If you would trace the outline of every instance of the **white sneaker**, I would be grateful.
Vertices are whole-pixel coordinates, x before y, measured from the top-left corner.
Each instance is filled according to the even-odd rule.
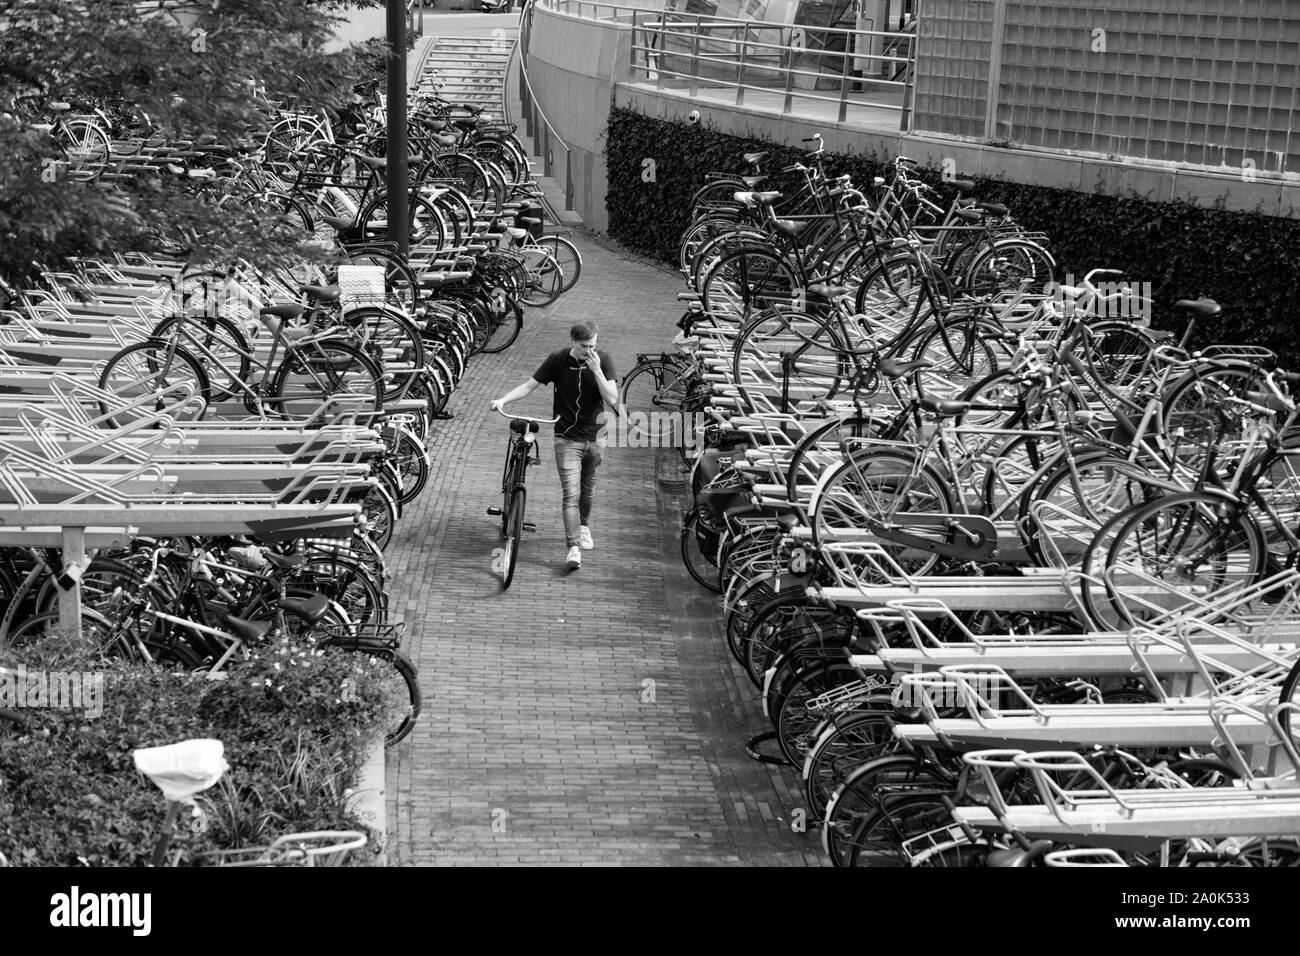
[[[585,526],[580,526],[580,546],[582,550],[592,550],[594,546],[593,540],[589,528]]]
[[[581,553],[579,547],[575,546],[568,549],[566,560],[566,564],[569,570],[575,570],[581,567]]]

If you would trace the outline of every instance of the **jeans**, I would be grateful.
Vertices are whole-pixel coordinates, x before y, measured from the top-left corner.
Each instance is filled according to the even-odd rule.
[[[602,461],[602,450],[596,442],[573,441],[556,436],[554,445],[557,468],[561,481],[563,505],[562,509],[567,547],[579,546],[580,527],[587,525],[591,511],[595,485],[596,472]]]

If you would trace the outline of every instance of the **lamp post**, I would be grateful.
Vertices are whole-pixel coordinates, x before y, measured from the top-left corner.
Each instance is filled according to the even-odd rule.
[[[405,0],[386,0],[387,6],[386,42],[388,50],[387,65],[387,188],[388,192],[387,227],[388,240],[396,244],[399,255],[404,258],[409,254],[409,173],[407,161],[407,44],[406,31],[407,17]]]

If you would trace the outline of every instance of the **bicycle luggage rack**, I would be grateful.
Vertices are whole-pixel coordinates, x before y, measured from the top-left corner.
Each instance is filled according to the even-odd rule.
[[[405,622],[398,622],[381,624],[353,622],[355,623],[325,625],[322,629],[329,638],[342,644],[356,644],[377,645],[394,650],[400,649],[405,635]]]
[[[991,798],[989,807],[958,807],[954,814],[960,822],[979,829],[1013,829],[1032,839],[1045,838],[1060,842],[1110,846],[1132,845],[1133,841],[1162,841],[1172,839],[1220,839],[1238,837],[1293,837],[1300,829],[1300,792],[1295,775],[1300,771],[1300,754],[1277,717],[1282,710],[1300,713],[1298,706],[1288,703],[1264,711],[1235,702],[1216,702],[1210,712],[1234,761],[1247,776],[1243,786],[1216,788],[1194,787],[1171,773],[1156,777],[1166,787],[1129,789],[1113,787],[1082,754],[1071,751],[1016,752],[1010,759],[1015,767],[1029,771],[1042,804],[1008,805],[980,751],[964,756],[983,776]],[[1231,712],[1263,723],[1274,736],[1274,748],[1282,752],[1291,768],[1284,775],[1257,777],[1239,751],[1240,734],[1229,736],[1225,719]],[[1081,775],[1094,786],[1066,789],[1060,781],[1061,773]]]
[[[1034,702],[1001,667],[985,665],[942,666],[937,672],[902,675],[899,686],[918,699],[924,723],[894,725],[895,736],[914,744],[939,744],[953,750],[973,750],[992,745],[1030,747],[1046,744],[1082,748],[1096,744],[1129,747],[1206,746],[1216,733],[1209,712],[1216,700],[1229,699],[1226,694],[1216,698],[1205,695],[1146,703],[1047,704]],[[1229,689],[1235,701],[1255,705],[1276,693],[1276,680],[1257,680]],[[934,690],[955,689],[958,706],[966,712],[961,718],[942,717],[933,696]],[[1268,734],[1261,728],[1249,727],[1240,731],[1253,747],[1264,743]],[[991,687],[1024,706],[997,708],[989,699]]]

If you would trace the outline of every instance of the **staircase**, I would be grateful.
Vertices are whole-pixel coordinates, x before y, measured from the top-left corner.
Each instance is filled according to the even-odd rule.
[[[437,37],[430,45],[417,80],[419,89],[437,93],[441,97],[452,102],[473,104],[503,115],[505,106],[506,71],[514,41],[513,31],[502,31],[493,37]]]

